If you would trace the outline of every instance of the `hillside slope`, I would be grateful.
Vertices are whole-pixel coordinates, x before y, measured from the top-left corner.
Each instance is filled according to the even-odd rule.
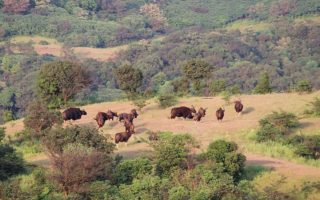
[[[241,99],[245,107],[243,114],[239,117],[233,109],[233,104],[226,106],[226,114],[222,123],[217,122],[214,114],[216,109],[224,104],[220,97],[213,97],[191,98],[180,100],[179,105],[184,105],[189,106],[193,105],[197,108],[201,107],[208,107],[207,115],[201,122],[197,123],[191,120],[173,119],[169,119],[170,109],[159,109],[156,103],[152,102],[142,110],[138,118],[134,121],[136,133],[135,139],[130,139],[128,147],[125,147],[121,144],[117,152],[126,157],[134,157],[142,155],[146,156],[152,150],[147,143],[147,131],[170,131],[176,133],[190,133],[200,143],[201,149],[205,149],[209,143],[218,138],[225,138],[236,141],[239,145],[241,150],[247,155],[248,164],[255,164],[273,168],[280,172],[289,176],[304,177],[320,177],[320,170],[314,167],[297,164],[286,161],[286,158],[272,158],[268,156],[262,156],[261,154],[246,148],[248,142],[252,143],[255,141],[247,141],[246,138],[251,132],[257,128],[259,119],[273,111],[282,110],[292,112],[301,117],[301,113],[306,109],[306,104],[315,97],[320,95],[320,92],[307,95],[289,94],[284,93],[280,94],[256,95],[243,95],[236,97]],[[78,121],[73,122],[72,124],[87,124],[98,127],[93,119],[97,112],[111,109],[119,113],[123,112],[127,112],[134,107],[130,102],[109,102],[84,106],[82,108],[86,110],[88,114]],[[307,134],[315,134],[320,128],[320,118],[304,118],[299,120],[302,125],[297,131]],[[101,133],[113,135],[116,133],[124,130],[123,125],[116,120],[114,121],[108,121],[105,126],[101,129]],[[11,135],[23,129],[23,124],[21,120],[5,124],[7,134]],[[46,157],[42,155],[34,158],[30,158],[34,163],[45,164]],[[289,168],[295,171],[295,173],[290,172]]]

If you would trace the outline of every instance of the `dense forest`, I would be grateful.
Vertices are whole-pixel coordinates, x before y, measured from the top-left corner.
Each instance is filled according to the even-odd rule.
[[[64,1],[0,0],[0,40],[1,92],[1,122],[21,117],[25,112],[27,105],[37,94],[36,81],[40,67],[49,62],[60,60],[68,60],[81,63],[91,76],[91,83],[70,100],[70,104],[83,104],[121,99],[125,97],[116,79],[114,72],[119,66],[129,65],[142,71],[143,79],[138,91],[150,97],[158,95],[160,86],[171,87],[177,95],[214,95],[226,89],[238,93],[251,93],[256,86],[262,73],[267,72],[273,92],[282,92],[295,91],[300,84],[319,90],[320,60],[319,52],[320,40],[318,36],[320,32],[318,13],[320,9],[320,4],[318,0],[299,1],[301,0],[263,1],[250,0],[242,1],[191,1],[162,0],[158,1],[118,0],[76,0]],[[72,47],[90,47],[104,49],[128,44],[127,49],[120,52],[114,59],[107,61],[77,57],[73,51]],[[57,39],[61,48],[61,56],[50,54],[40,54],[35,50],[33,42],[29,41],[14,43],[13,38],[21,36],[41,36]],[[196,82],[185,76],[182,67],[192,59],[201,60],[209,64],[210,69],[206,75]],[[252,24],[251,28],[244,30],[242,22]],[[42,47],[51,46],[44,40],[39,43]]]

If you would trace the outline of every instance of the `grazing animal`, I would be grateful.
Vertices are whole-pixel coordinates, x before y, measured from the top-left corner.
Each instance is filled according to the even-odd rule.
[[[206,113],[207,108],[203,109],[201,106],[198,111],[198,113],[200,113],[203,117],[207,114]]]
[[[219,108],[216,112],[216,116],[218,120],[218,121],[222,121],[222,118],[223,120],[225,110],[221,108]]]
[[[134,127],[133,123],[128,120],[130,119],[124,119],[124,124],[126,133],[127,132],[131,132],[133,135],[135,133],[134,128]]]
[[[183,106],[179,107],[176,107],[171,109],[171,117],[169,118],[174,119],[176,118],[174,117],[183,117],[184,119],[189,118],[187,119],[192,119],[193,117],[192,113],[196,113],[196,111],[194,107],[193,106],[190,108]]]
[[[234,102],[235,104],[234,109],[235,107],[236,112],[240,115],[243,109],[243,105],[240,100],[238,100]]]
[[[127,146],[127,142],[131,136],[132,134],[132,132],[128,131],[130,132],[124,132],[116,133],[115,138],[115,142],[117,147],[118,147],[118,143],[121,142],[125,142],[126,147]]]
[[[130,113],[129,114],[127,113],[122,113],[118,115],[119,120],[120,122],[125,119],[127,119],[132,123],[133,123],[133,119],[138,117],[138,113],[137,113],[136,109],[132,109]]]
[[[115,112],[110,111],[112,110],[108,110],[106,114],[107,114],[107,120],[112,120],[115,118],[113,117],[118,117],[117,113]]]
[[[87,115],[86,111],[84,110],[80,110],[80,108],[69,108],[65,110],[64,110],[62,114],[64,121],[71,120],[76,120],[81,119],[82,114],[83,115]]]
[[[102,112],[98,112],[95,118],[94,117],[94,121],[95,119],[99,127],[100,128],[104,126],[105,122],[108,118],[108,117],[107,113]]]

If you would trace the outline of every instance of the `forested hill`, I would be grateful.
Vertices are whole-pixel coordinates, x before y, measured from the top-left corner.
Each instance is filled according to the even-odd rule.
[[[225,90],[234,93],[251,93],[258,83],[261,72],[267,73],[273,91],[293,91],[298,87],[320,89],[320,18],[320,0],[203,0],[199,1],[189,0],[41,0],[0,0],[0,81],[1,91],[0,98],[1,122],[10,120],[22,116],[29,102],[37,95],[37,77],[40,67],[46,63],[58,60],[69,60],[81,64],[90,72],[91,78],[90,85],[79,93],[70,103],[82,104],[114,100],[124,97],[114,74],[115,69],[125,64],[142,71],[143,79],[138,91],[151,97],[158,95],[160,91],[171,91],[178,95],[193,94],[191,95],[217,94]],[[200,81],[192,83],[183,72],[183,67],[189,62],[207,63],[211,71]]]

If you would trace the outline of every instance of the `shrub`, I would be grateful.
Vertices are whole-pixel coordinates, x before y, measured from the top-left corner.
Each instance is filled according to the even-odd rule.
[[[305,113],[306,114],[315,115],[313,116],[320,117],[320,98],[316,97],[313,101],[309,103],[310,108],[311,106],[310,110],[306,110]]]
[[[239,153],[236,152],[237,148],[238,148],[236,143],[232,142],[228,142],[224,140],[217,140],[208,145],[209,146],[207,152],[205,153],[205,157],[210,160],[214,161],[214,162],[219,165],[217,167],[221,166],[224,172],[228,173],[231,177],[232,176],[234,181],[239,181],[244,171],[244,169],[246,158],[243,154]]]
[[[258,142],[263,142],[269,140],[276,141],[280,139],[282,139],[286,136],[291,133],[291,129],[294,128],[298,127],[300,124],[296,116],[292,113],[282,111],[280,112],[272,112],[274,113],[268,115],[264,118],[259,121],[260,127],[257,133],[257,138],[256,138]]]
[[[310,82],[311,81],[306,80],[302,80],[298,82],[296,86],[296,91],[299,93],[301,93],[305,92],[310,93],[312,90],[312,86]]]
[[[62,124],[63,120],[61,115],[60,112],[56,111],[49,110],[45,104],[41,101],[35,101],[31,103],[30,103],[27,109],[27,115],[23,121],[26,128],[27,128],[33,131],[31,131],[32,136],[34,136],[39,137],[42,133],[43,130],[50,129],[55,123],[60,124]]]
[[[225,81],[223,80],[214,80],[214,82],[213,80],[209,86],[209,88],[210,94],[215,95],[213,96],[217,95],[222,92],[225,91],[226,87],[225,85]]]
[[[115,168],[113,175],[113,179],[115,183],[119,185],[122,184],[131,184],[133,179],[137,178],[140,174],[141,175],[151,174],[152,170],[152,166],[149,160],[148,159],[140,158],[136,158],[138,159],[127,160],[120,162]]]
[[[160,108],[167,108],[172,106],[176,104],[177,102],[177,101],[176,97],[172,94],[163,94],[158,96],[158,100]]]
[[[155,151],[156,159],[156,173],[161,176],[169,176],[172,171],[176,169],[188,169],[188,155],[192,147],[195,147],[195,143],[193,138],[189,135],[170,135],[166,137],[161,137],[161,133],[158,141],[152,144]]]
[[[189,194],[189,192],[185,187],[181,186],[177,186],[172,188],[169,190],[169,200],[183,200],[190,199]]]
[[[69,126],[65,128],[60,127],[51,130],[46,133],[42,140],[43,143],[47,149],[51,154],[58,154],[63,153],[64,147],[70,144],[77,143],[81,144],[89,148],[91,147],[108,155],[112,153],[114,148],[114,144],[109,141],[109,139],[101,135],[96,128],[88,126]]]
[[[42,40],[38,43],[41,45],[48,45],[50,44],[46,41]]]
[[[314,159],[319,159],[320,157],[320,137],[319,135],[315,135],[313,136],[308,136],[304,137],[302,141],[300,139],[299,143],[301,144],[296,145],[296,148],[295,153],[300,156],[309,158]]]
[[[14,148],[6,144],[3,144],[4,134],[4,129],[0,128],[0,176],[0,181],[2,181],[8,179],[9,177],[22,172],[25,170],[24,163],[24,162],[20,155],[17,154]]]
[[[257,94],[262,94],[271,93],[272,91],[272,89],[270,85],[269,76],[267,72],[260,74],[260,78],[253,92]]]
[[[56,182],[64,193],[67,196],[73,193],[82,194],[86,194],[90,192],[88,185],[99,178],[105,178],[108,176],[107,169],[110,165],[109,161],[104,156],[103,152],[100,152],[93,148],[89,148],[81,144],[70,144],[65,147],[63,153],[56,155],[51,157],[52,161],[52,165],[53,171],[50,177],[55,182]]]

